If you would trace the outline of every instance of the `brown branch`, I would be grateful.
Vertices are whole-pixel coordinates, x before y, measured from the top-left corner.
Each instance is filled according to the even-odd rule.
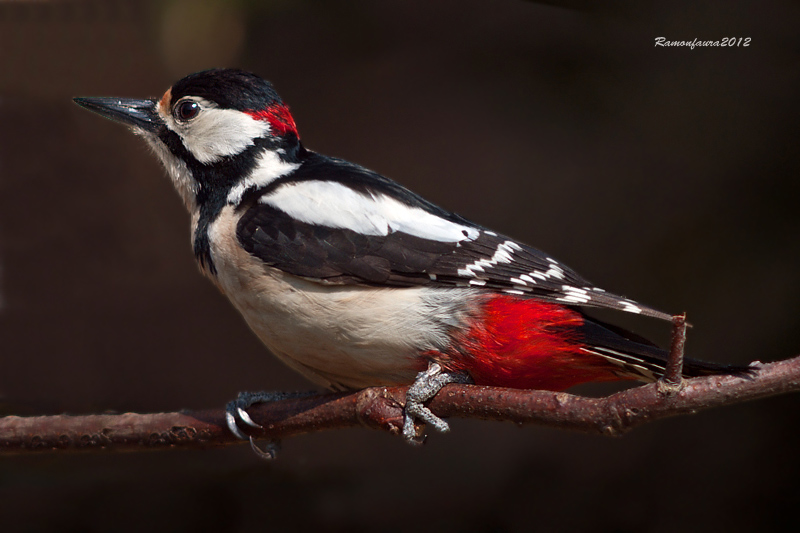
[[[686,314],[682,314],[673,316],[673,325],[670,350],[664,374],[662,378],[663,383],[668,387],[679,389],[682,384],[683,379],[682,372],[683,374],[684,351],[686,340],[686,331],[687,327]]]
[[[604,398],[588,398],[565,393],[530,391],[452,384],[445,387],[429,404],[433,412],[442,417],[462,417],[536,424],[615,436],[650,421],[800,390],[800,356],[791,359],[768,364],[755,364],[753,377],[711,376],[684,380],[680,391],[667,390],[654,383],[626,390]],[[225,426],[224,410],[150,414],[118,414],[77,416],[7,417],[0,419],[0,452],[11,453],[30,451],[111,449],[133,451],[170,448],[210,448],[238,443]],[[253,420],[262,425],[265,430],[252,432],[255,437],[277,439],[305,433],[356,426],[387,430],[397,435],[402,425],[402,408],[407,387],[375,387],[352,393],[325,394],[290,399],[254,406],[248,410]]]

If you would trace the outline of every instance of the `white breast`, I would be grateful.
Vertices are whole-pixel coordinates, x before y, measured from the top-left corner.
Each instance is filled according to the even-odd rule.
[[[449,331],[463,326],[472,311],[466,307],[469,289],[379,288],[356,286],[327,285],[289,275],[263,264],[235,243],[235,218],[232,207],[226,207],[209,229],[212,256],[217,270],[217,282],[264,344],[290,366],[316,382],[332,388],[360,388],[368,386],[412,383],[416,373],[427,364],[419,357],[424,351],[442,349],[449,343]]]

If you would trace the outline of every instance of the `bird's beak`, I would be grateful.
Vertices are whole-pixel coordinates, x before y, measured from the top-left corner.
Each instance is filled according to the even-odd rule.
[[[80,97],[73,99],[78,105],[112,120],[150,132],[156,132],[164,123],[156,111],[157,101],[149,99],[130,99],[107,97],[96,97],[88,98]]]

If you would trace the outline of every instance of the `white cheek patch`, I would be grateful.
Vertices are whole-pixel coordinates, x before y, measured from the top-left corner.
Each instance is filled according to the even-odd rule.
[[[192,99],[202,108],[195,118],[185,123],[179,122],[170,114],[165,113],[163,109],[159,109],[159,113],[169,128],[178,134],[187,150],[201,163],[210,164],[218,161],[225,157],[236,155],[253,145],[256,139],[266,136],[271,130],[268,122],[255,119],[244,112],[228,109],[219,109],[214,103],[201,98]]]
[[[451,222],[418,208],[409,206],[397,200],[383,195],[369,196],[359,193],[340,183],[323,181],[306,181],[284,185],[272,193],[261,198],[260,202],[274,207],[303,222],[333,228],[347,229],[366,235],[386,235],[390,232],[401,232],[427,239],[443,242],[456,242],[476,239],[479,233],[477,229]]]

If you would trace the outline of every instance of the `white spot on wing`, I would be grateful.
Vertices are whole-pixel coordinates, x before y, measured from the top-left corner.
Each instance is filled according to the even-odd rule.
[[[497,263],[512,263],[512,257],[506,250],[498,249],[493,258]]]
[[[558,278],[560,279],[564,279],[564,273],[562,269],[554,262],[552,262],[549,269],[545,272],[545,276]]]
[[[574,293],[586,296],[588,297],[588,294],[586,290],[575,287],[569,286],[563,286],[562,288],[566,291],[574,292]]]
[[[638,314],[642,312],[642,309],[633,302],[629,301],[621,301],[620,304],[622,306],[622,310],[628,312]]]
[[[550,264],[548,270],[544,271],[544,272],[536,270],[530,272],[528,277],[532,276],[538,279],[546,281],[550,278],[565,279],[565,274],[563,268],[559,266],[558,262],[553,259],[548,257],[547,260]],[[522,279],[525,279],[525,276],[521,276]]]
[[[578,296],[572,295],[568,295],[563,297],[557,298],[558,301],[562,301],[567,303],[571,303],[582,304],[586,303],[588,300],[585,299]]]
[[[510,263],[514,260],[509,252],[513,250],[511,246],[514,242],[509,240],[498,245],[492,257],[488,259],[479,259],[457,271],[458,275],[476,277],[475,271],[484,272],[486,268],[490,268],[495,266],[499,263]]]
[[[556,299],[559,301],[582,304],[588,303],[591,299],[591,297],[586,290],[566,285],[562,285],[562,291],[564,292],[564,296]]]

